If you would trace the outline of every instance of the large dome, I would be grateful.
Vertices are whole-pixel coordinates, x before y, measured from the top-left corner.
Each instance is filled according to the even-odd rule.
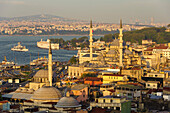
[[[34,76],[34,78],[48,78],[48,70],[41,69],[43,70],[39,70]]]
[[[119,46],[119,39],[114,39],[111,45],[112,46]]]
[[[62,97],[58,102],[56,106],[55,104],[55,107],[62,108],[67,108],[80,107],[81,106],[78,102],[77,100],[72,97]]]
[[[62,96],[59,90],[54,87],[49,86],[45,86],[41,88],[37,90],[36,90],[31,98],[33,101],[49,102],[58,102],[58,101]]]

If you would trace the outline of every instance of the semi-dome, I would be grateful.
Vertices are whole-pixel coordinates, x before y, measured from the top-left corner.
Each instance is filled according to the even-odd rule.
[[[116,51],[114,50],[109,50],[107,54],[116,54]]]
[[[70,108],[81,107],[81,106],[78,102],[77,100],[72,97],[62,97],[58,102],[56,106],[55,104],[55,107],[60,108]]]
[[[124,51],[126,55],[127,53],[128,55],[133,53],[129,50],[127,49]]]
[[[34,91],[34,89],[30,89],[26,92],[29,93],[33,93]]]
[[[58,102],[58,101],[62,96],[59,90],[54,87],[50,86],[45,86],[41,88],[37,90],[36,90],[31,98],[33,101],[49,102]]]
[[[34,78],[48,78],[48,70],[41,69],[43,70],[39,70],[34,76]]]
[[[29,90],[25,88],[20,91],[23,93],[25,93]]]
[[[21,92],[22,89],[20,87],[14,92]]]

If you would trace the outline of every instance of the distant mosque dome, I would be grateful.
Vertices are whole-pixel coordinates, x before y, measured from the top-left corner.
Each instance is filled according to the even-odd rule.
[[[125,54],[130,55],[128,54],[132,54],[132,52],[130,50],[126,49],[125,48],[125,52],[124,50]]]
[[[57,108],[74,108],[81,107],[81,106],[78,102],[77,100],[72,97],[63,97],[58,101],[57,105],[54,106]]]
[[[39,70],[34,76],[34,78],[48,78],[48,70],[42,69],[43,70]]]
[[[35,74],[33,78],[34,80],[34,82],[46,83],[49,82],[48,79],[48,70],[43,69],[41,70],[40,70]]]
[[[111,45],[112,46],[119,46],[119,39],[114,39]]]
[[[114,39],[110,46],[114,46],[119,47],[120,45],[119,39]],[[126,45],[124,41],[123,42],[123,46],[125,46]]]
[[[41,88],[37,90],[36,90],[31,98],[31,100],[35,101],[44,102],[58,102],[59,100],[62,96],[60,91],[54,87],[50,86],[45,86]]]

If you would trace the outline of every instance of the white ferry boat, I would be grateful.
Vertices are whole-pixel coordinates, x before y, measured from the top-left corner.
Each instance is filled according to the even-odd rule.
[[[37,59],[36,59],[31,62],[30,61],[30,65],[34,65],[47,64],[48,63],[48,59],[44,57],[45,58],[42,57]]]
[[[48,41],[43,41],[41,38],[41,41],[37,42],[37,47],[45,49],[49,49],[49,39],[46,40]],[[57,43],[51,43],[51,49],[54,49],[58,50],[59,48],[59,44]]]
[[[13,51],[18,51],[25,52],[29,50],[25,48],[27,47],[21,45],[20,41],[19,43],[18,41],[18,45],[13,47],[13,48],[10,49]]]

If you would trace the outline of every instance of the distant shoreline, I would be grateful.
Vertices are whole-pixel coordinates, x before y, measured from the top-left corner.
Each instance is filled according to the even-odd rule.
[[[75,34],[65,34],[63,35],[0,35],[1,36],[88,36],[90,35],[85,35],[81,34],[83,35]],[[99,34],[100,35],[92,35],[95,36],[104,36],[104,33],[103,35]]]

